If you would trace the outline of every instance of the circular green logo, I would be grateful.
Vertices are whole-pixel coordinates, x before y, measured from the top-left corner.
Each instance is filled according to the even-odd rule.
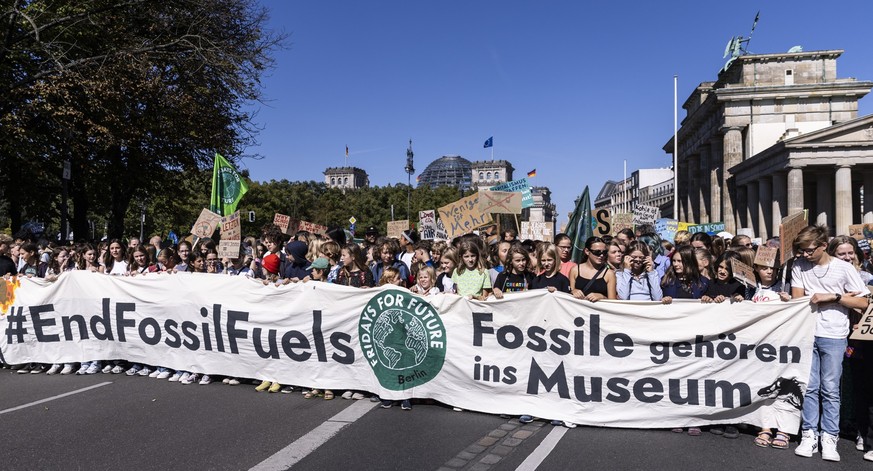
[[[406,291],[386,290],[373,297],[367,304],[361,314],[359,322],[359,340],[365,359],[373,370],[381,385],[387,389],[400,391],[422,385],[435,378],[441,369],[445,360],[446,344],[446,331],[437,311],[428,302]]]
[[[240,189],[239,175],[231,169],[225,168],[221,168],[222,178],[222,200],[224,204],[231,204],[235,202]]]

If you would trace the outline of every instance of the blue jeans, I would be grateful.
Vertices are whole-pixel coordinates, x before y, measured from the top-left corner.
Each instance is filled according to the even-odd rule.
[[[834,436],[839,436],[840,404],[840,383],[842,372],[842,365],[847,345],[847,339],[834,339],[815,336],[810,377],[804,397],[802,413],[802,430],[814,430],[817,436],[819,430]],[[822,412],[820,418],[819,414],[820,403]]]

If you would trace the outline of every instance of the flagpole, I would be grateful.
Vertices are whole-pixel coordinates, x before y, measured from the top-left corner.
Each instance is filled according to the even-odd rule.
[[[673,206],[673,217],[677,220],[679,219],[678,206],[678,75],[674,75],[674,135],[673,158],[673,180],[674,184],[673,195],[674,199]]]

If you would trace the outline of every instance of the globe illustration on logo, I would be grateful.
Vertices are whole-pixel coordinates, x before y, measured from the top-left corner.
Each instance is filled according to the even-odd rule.
[[[384,367],[394,370],[402,370],[420,365],[426,356],[428,348],[426,331],[423,324],[420,320],[397,309],[390,309],[380,314],[373,327],[373,337],[375,348],[379,361]]]
[[[222,169],[222,199],[225,204],[232,204],[236,199],[240,189],[240,184],[238,175],[230,169]]]

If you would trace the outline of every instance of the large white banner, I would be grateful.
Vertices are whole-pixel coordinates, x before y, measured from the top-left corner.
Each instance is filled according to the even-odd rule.
[[[133,277],[115,277],[87,272],[68,272],[54,283],[22,278],[16,288],[7,283],[0,342],[3,359],[9,363],[42,362],[47,363],[119,359],[203,373],[270,380],[309,387],[366,390],[388,399],[432,398],[457,407],[490,413],[525,414],[583,424],[616,427],[675,427],[727,423],[759,424],[775,411],[796,421],[808,377],[815,319],[807,299],[788,302],[703,305],[694,301],[676,301],[671,305],[620,301],[591,303],[544,290],[505,295],[505,299],[474,302],[451,294],[420,298],[401,288],[358,289],[315,282],[273,286],[243,277],[205,274],[151,274]]]

